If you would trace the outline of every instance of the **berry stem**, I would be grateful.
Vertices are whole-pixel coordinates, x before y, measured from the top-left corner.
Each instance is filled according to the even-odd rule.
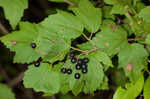
[[[95,46],[95,44],[91,42],[91,40],[93,33],[91,33],[90,37],[87,37],[83,32],[82,34],[85,38],[88,42],[89,40],[89,43],[93,46]]]
[[[84,52],[86,51],[80,50],[82,49],[76,48],[71,46],[70,48],[77,51]]]

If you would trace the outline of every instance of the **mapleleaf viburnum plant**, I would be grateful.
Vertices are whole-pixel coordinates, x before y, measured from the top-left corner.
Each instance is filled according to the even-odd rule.
[[[12,28],[12,32],[6,35],[1,36],[0,40],[11,52],[15,52],[13,60],[14,63],[24,64],[28,64],[28,69],[24,73],[23,82],[24,88],[32,88],[36,92],[43,92],[45,96],[51,96],[58,93],[65,94],[69,92],[76,96],[81,93],[88,94],[94,94],[98,90],[111,90],[112,81],[116,87],[112,99],[136,99],[140,94],[146,99],[150,99],[150,72],[148,66],[149,61],[148,57],[150,54],[150,6],[143,3],[142,0],[98,0],[100,5],[96,5],[93,0],[50,0],[47,2],[64,3],[68,3],[66,10],[56,9],[56,12],[47,16],[44,20],[38,23],[31,23],[31,22],[22,20],[24,10],[29,7],[28,0],[0,0],[0,5],[3,9],[5,16]],[[7,97],[5,96],[1,96],[1,89],[2,89],[9,93],[11,98],[0,98],[1,99],[14,99],[14,96],[6,85],[0,83],[0,97]]]

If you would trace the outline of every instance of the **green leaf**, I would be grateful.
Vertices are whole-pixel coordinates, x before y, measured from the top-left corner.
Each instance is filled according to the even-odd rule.
[[[126,74],[130,79],[132,81],[136,81],[139,77],[142,70],[147,66],[147,62],[148,54],[147,52],[142,45],[138,44],[135,43],[125,47],[125,48],[121,50],[118,56],[119,56],[119,66],[122,68],[124,68]]]
[[[67,68],[71,68],[73,72],[70,75],[66,74],[60,74],[61,81],[61,86],[60,91],[64,94],[71,90],[72,91],[74,95],[78,95],[81,91],[84,91],[86,93],[92,93],[98,89],[108,89],[108,80],[104,73],[105,65],[103,66],[102,64],[112,65],[110,60],[103,52],[97,51],[85,56],[81,56],[80,58],[88,57],[90,61],[89,62],[87,65],[88,65],[88,72],[86,74],[82,74],[81,71],[76,70],[75,67],[76,64],[72,64],[69,59],[63,64],[59,64],[62,65],[61,68],[57,68],[58,65],[54,66],[56,70],[60,72],[60,71],[62,67]],[[74,74],[77,73],[77,72],[81,74],[81,75],[80,79],[76,79],[74,78]],[[105,59],[102,59],[103,58]]]
[[[90,60],[88,64],[88,73],[85,75],[84,75],[83,79],[86,81],[84,87],[84,92],[87,93],[89,92],[92,93],[95,91],[97,90],[95,89],[105,89],[107,86],[107,79],[105,78],[104,69],[105,68],[101,63],[101,61],[104,65],[105,63],[102,59],[102,55],[105,54],[99,51],[96,52],[94,52],[90,54],[87,56],[89,59]],[[104,84],[106,85],[103,85]]]
[[[150,34],[148,34],[145,41],[146,44],[150,44]]]
[[[112,56],[119,52],[121,48],[127,45],[128,44],[127,39],[126,40],[127,35],[126,31],[121,27],[117,25],[116,26],[114,22],[109,20],[105,20],[103,23],[103,24],[101,28],[101,32],[97,33],[96,35],[91,42],[97,47],[101,50],[105,52],[110,56]]]
[[[126,11],[125,6],[121,5],[117,5],[113,6],[113,7],[111,11],[111,14],[117,14],[124,15]]]
[[[91,3],[87,0],[80,0],[78,7],[79,8],[72,8],[73,12],[76,14],[79,19],[84,25],[85,28],[90,32],[94,33],[98,31],[102,22],[102,12],[100,8],[96,8],[91,4],[93,3]],[[88,14],[87,12],[88,10]]]
[[[102,8],[103,16],[104,18],[108,18],[109,20],[109,18],[115,20],[115,16],[111,14],[112,7],[110,6],[105,6]]]
[[[38,92],[42,92],[51,94],[51,95],[56,93],[59,92],[60,86],[60,81],[59,74],[56,72],[52,71],[51,67],[52,66],[46,63],[42,63],[40,66],[41,67],[36,67],[32,65],[30,66],[29,67],[27,71],[25,72],[23,80],[24,86],[27,88],[32,88],[36,91]]]
[[[118,88],[113,97],[113,99],[136,99],[137,96],[141,93],[144,83],[144,77],[141,75],[140,74],[138,81],[137,79],[136,83],[132,83],[126,84],[126,88],[124,89],[121,87]]]
[[[0,83],[0,99],[15,99],[15,95],[13,93],[9,87],[8,89],[8,86],[4,84]]]
[[[143,95],[144,93],[144,99],[149,99],[150,95],[150,78],[149,76],[144,85],[144,90]]]
[[[148,22],[150,22],[150,17],[149,19],[150,15],[150,12],[149,14],[150,8],[150,6],[146,6],[148,7],[143,8],[138,15],[139,17],[144,18],[142,19]]]
[[[24,11],[24,9],[28,8],[28,0],[0,0],[0,6],[3,7],[5,15],[5,16],[9,21],[13,29],[15,29],[16,26],[20,20],[23,15]]]
[[[67,3],[68,2],[77,3],[81,0],[48,0],[50,1],[60,3],[66,2]]]
[[[69,13],[62,11],[58,10],[58,13],[53,15],[51,15],[42,22],[41,25],[45,27],[49,30],[53,30],[55,32],[53,33],[58,33],[61,37],[66,39],[68,40],[73,39],[81,35],[84,28],[82,24],[77,18],[77,17],[73,15],[70,13]]]
[[[20,31],[16,31],[1,38],[0,39],[11,51],[15,51],[16,53],[15,57],[14,58],[14,62],[21,63],[29,63],[33,61],[35,61],[40,57],[41,57],[46,61],[54,62],[54,61],[63,59],[65,55],[68,51],[70,48],[70,46],[71,40],[66,40],[62,38],[62,36],[56,33],[51,29],[49,29],[49,30],[39,24],[33,24],[26,22],[24,23],[20,23]],[[35,42],[37,46],[35,49],[31,48],[31,43]],[[22,52],[23,51],[25,52]]]

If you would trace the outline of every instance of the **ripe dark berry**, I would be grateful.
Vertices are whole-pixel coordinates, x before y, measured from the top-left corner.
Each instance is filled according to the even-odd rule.
[[[82,64],[83,60],[82,59],[78,59],[78,63],[77,61],[78,64]]]
[[[82,64],[81,67],[82,69],[86,69],[87,67],[87,65],[86,64]]]
[[[88,63],[89,61],[89,59],[88,58],[84,58],[83,61],[84,63]]]
[[[40,66],[40,62],[38,62],[34,63],[35,68],[36,67],[39,67]]]
[[[84,74],[87,73],[87,69],[82,69],[82,73]]]
[[[74,79],[79,79],[80,78],[80,74],[79,73],[75,73],[74,77],[76,78]]]
[[[67,69],[66,68],[62,68],[61,71],[62,73],[66,73],[67,71]]]
[[[72,74],[72,69],[68,69],[67,72],[68,74]]]
[[[31,47],[34,48],[36,48],[36,43],[31,43]]]
[[[72,63],[76,63],[77,60],[74,56],[71,60]]]
[[[71,57],[74,57],[75,56],[74,52],[72,52],[68,55]]]
[[[79,70],[81,69],[81,64],[76,64],[76,69]]]

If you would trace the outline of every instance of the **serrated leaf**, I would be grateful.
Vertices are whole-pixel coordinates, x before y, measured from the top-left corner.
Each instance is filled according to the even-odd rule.
[[[0,6],[3,7],[5,15],[5,16],[9,21],[13,29],[15,29],[16,26],[20,20],[23,15],[24,11],[24,9],[28,8],[28,0],[0,0]]]
[[[72,64],[70,61],[70,59],[68,60],[63,64],[62,65],[61,63],[62,67],[67,68],[71,68],[72,70],[72,74],[68,75],[69,74],[61,74],[61,83],[62,81],[60,90],[62,93],[64,89],[65,92],[67,92],[71,90],[72,91],[74,95],[78,95],[81,91],[84,91],[86,93],[91,92],[89,93],[93,93],[95,90],[100,89],[108,89],[108,82],[107,84],[108,79],[105,77],[104,70],[105,67],[101,64],[103,61],[102,56],[100,55],[104,55],[104,57],[105,57],[104,53],[103,53],[99,51],[97,51],[85,56],[81,56],[80,58],[87,57],[89,58],[89,63],[87,64],[88,66],[88,72],[86,74],[82,74],[81,71],[76,70],[75,67],[76,64]],[[74,74],[77,73],[77,72],[81,74],[81,75],[80,79],[76,79],[74,78]],[[108,60],[106,64],[108,65],[108,64],[110,65],[111,64]],[[106,61],[108,59],[104,58],[106,59],[103,64],[105,64]],[[55,67],[55,71],[56,70],[57,67]],[[58,70],[60,71],[60,69],[57,69]]]
[[[136,83],[132,83],[126,84],[126,89],[124,89],[121,87],[118,88],[113,97],[113,99],[134,99],[139,95],[142,90],[144,83],[144,79],[143,75],[140,75],[138,81],[137,79]]]
[[[95,44],[95,46],[106,53],[110,56],[112,56],[119,52],[121,48],[122,48],[127,45],[128,45],[128,43],[127,38],[126,40],[127,35],[126,31],[121,27],[117,25],[116,26],[114,22],[109,20],[105,20],[103,23],[102,27],[101,28],[101,32],[97,33],[95,37],[94,36],[93,40],[90,41],[94,44]]]
[[[119,54],[118,57],[119,55],[119,66],[122,68],[124,68],[126,74],[130,79],[132,81],[136,81],[139,77],[141,72],[147,65],[147,60],[148,54],[146,50],[143,48],[145,47],[139,44],[132,44],[128,46],[125,47],[127,48],[122,49]]]
[[[58,10],[58,13],[57,14],[51,15],[42,22],[41,25],[45,27],[50,30],[52,30],[60,35],[61,35],[61,37],[66,39],[68,40],[73,39],[81,35],[84,28],[82,24],[77,18],[77,17],[73,15],[70,13],[69,13],[62,11]]]
[[[96,8],[91,4],[93,3],[91,3],[87,0],[80,0],[78,7],[79,8],[72,8],[73,12],[76,14],[79,19],[84,25],[85,28],[90,32],[94,33],[98,31],[102,22],[102,12],[100,8]],[[88,10],[88,14],[87,12]]]
[[[15,95],[13,93],[9,87],[8,89],[8,86],[4,84],[0,83],[0,99],[15,99]]]
[[[42,92],[51,94],[55,94],[55,93],[59,92],[60,86],[60,81],[59,74],[56,72],[52,71],[52,70],[50,65],[46,63],[43,63],[39,66],[41,67],[36,67],[32,65],[30,66],[29,67],[27,71],[25,72],[23,80],[24,86],[27,88],[32,88],[36,91],[38,92]]]
[[[143,93],[144,95],[144,99],[149,99],[150,95],[150,78],[149,76],[144,85],[144,89]]]
[[[48,30],[48,29],[44,27],[39,24],[33,24],[26,22],[22,23],[20,23],[20,31],[16,31],[1,38],[0,39],[11,51],[15,51],[16,53],[15,57],[14,58],[14,62],[21,63],[29,63],[35,61],[40,57],[42,57],[44,61],[54,62],[54,61],[63,59],[65,55],[68,51],[70,48],[70,46],[71,40],[66,40],[61,37],[63,36],[61,36],[51,29]],[[35,49],[31,48],[31,43],[35,42],[37,46]],[[24,52],[21,51],[25,50],[24,51]]]
[[[138,15],[140,17],[144,19],[145,21],[150,22],[150,17],[149,19],[150,15],[150,12],[149,14],[150,8],[150,6],[146,6],[148,7],[143,8]]]

